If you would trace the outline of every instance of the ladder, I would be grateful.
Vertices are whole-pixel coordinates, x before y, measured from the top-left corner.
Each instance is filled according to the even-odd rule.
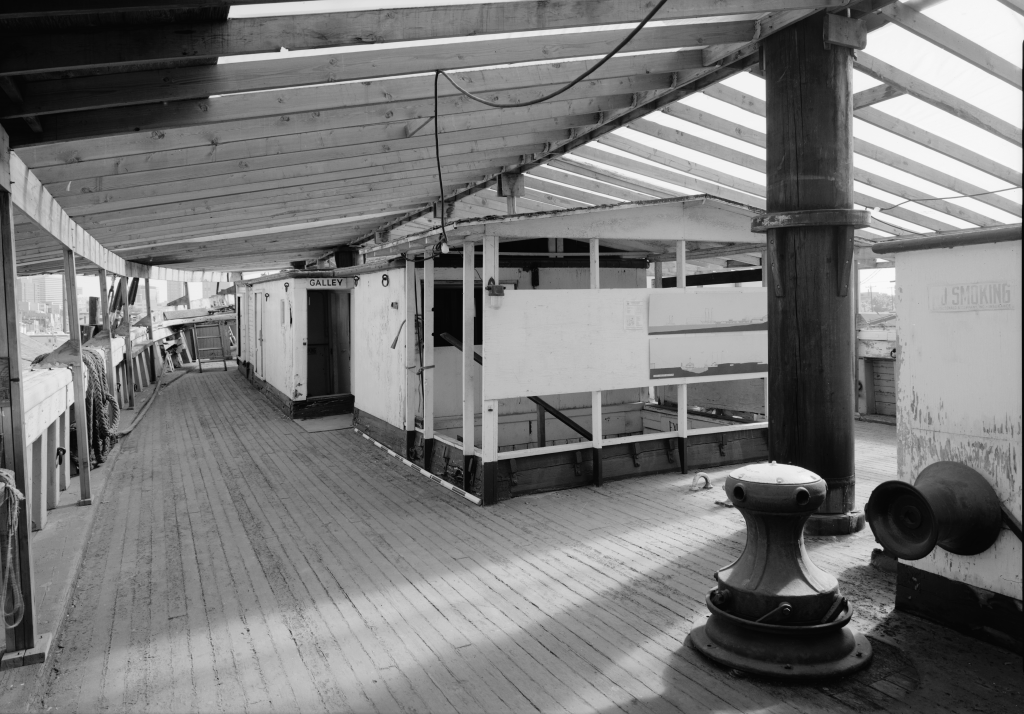
[[[234,340],[227,322],[208,322],[196,324],[193,329],[193,334],[196,351],[196,358],[201,374],[203,370],[203,360],[223,360],[225,372],[228,370],[227,361],[231,353],[230,346]]]

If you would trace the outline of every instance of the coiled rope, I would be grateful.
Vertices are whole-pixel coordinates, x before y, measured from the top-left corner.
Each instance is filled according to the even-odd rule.
[[[12,573],[14,566],[14,542],[16,538],[21,503],[26,499],[16,486],[14,472],[6,469],[0,469],[0,509],[7,505],[6,544],[0,564],[2,575],[0,579],[0,608],[6,628],[10,629],[19,626],[24,615],[24,603],[19,577]],[[7,595],[9,587],[11,591],[10,608]]]

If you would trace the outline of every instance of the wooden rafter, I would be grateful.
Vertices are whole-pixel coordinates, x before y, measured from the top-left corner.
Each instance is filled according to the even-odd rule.
[[[888,114],[872,107],[866,107],[855,112],[855,117],[940,153],[1016,186],[1022,186],[1022,174],[1002,164]],[[704,90],[706,95],[733,105],[764,116],[764,101],[723,85],[717,85]]]
[[[1005,59],[959,34],[944,25],[900,2],[896,2],[882,9],[881,13],[898,26],[922,38],[994,76],[1020,89],[1024,88],[1021,69]]]
[[[914,97],[1010,142],[1018,146],[1024,146],[1021,129],[945,91],[875,58],[861,51],[854,63],[855,68],[877,80],[896,87]]]
[[[7,38],[11,51],[0,60],[0,74],[21,74],[89,67],[107,67],[186,58],[204,59],[279,51],[283,47],[291,51],[476,36],[492,34],[638,22],[650,9],[651,3],[640,0],[547,0],[524,2],[498,2],[475,5],[457,5],[236,19],[215,23],[191,22],[138,27],[128,34],[121,28],[90,28],[43,32],[22,31]],[[842,7],[844,0],[673,0],[658,12],[657,20],[672,20],[736,14]]]

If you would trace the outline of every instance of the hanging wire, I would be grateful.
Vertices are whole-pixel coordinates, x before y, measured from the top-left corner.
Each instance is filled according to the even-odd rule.
[[[878,208],[879,211],[887,211],[909,203],[922,203],[930,201],[952,200],[966,198],[971,198],[1002,193],[1012,191],[1020,190],[1019,186],[1003,189],[970,194],[917,199],[909,199],[885,208]]]
[[[448,242],[446,230],[444,201],[445,193],[441,170],[439,142],[438,80],[443,75],[459,93],[474,101],[492,108],[521,108],[536,105],[557,97],[572,88],[595,72],[623,49],[653,18],[660,9],[666,4],[667,0],[660,0],[632,31],[598,62],[561,87],[539,98],[519,103],[503,103],[491,101],[469,91],[460,85],[444,70],[436,70],[434,76],[434,110],[433,115],[436,163],[441,207],[440,215],[442,239],[434,247],[434,253],[445,252]]]

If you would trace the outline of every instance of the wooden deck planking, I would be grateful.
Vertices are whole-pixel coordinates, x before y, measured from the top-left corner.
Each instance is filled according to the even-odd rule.
[[[861,629],[906,649],[907,637],[948,643],[955,650],[931,658],[912,651],[924,687],[902,674],[832,687],[786,687],[729,675],[683,647],[684,635],[705,613],[703,598],[715,571],[739,555],[745,533],[739,512],[715,504],[726,469],[712,472],[713,490],[689,492],[690,477],[672,474],[615,482],[604,487],[525,497],[482,510],[437,487],[349,431],[308,433],[276,411],[233,371],[189,375],[166,388],[111,470],[71,611],[39,705],[59,711],[614,711],[647,712],[752,711],[797,712],[885,710],[923,711],[994,699],[1006,712],[1019,710],[1020,681],[992,679],[992,667],[1018,658],[912,617],[892,614],[894,578],[870,568],[871,534],[809,541],[813,559],[839,577]],[[858,423],[858,503],[864,503],[871,486],[894,475],[895,433],[890,426]],[[958,650],[970,651],[988,679],[978,684],[941,677]]]

